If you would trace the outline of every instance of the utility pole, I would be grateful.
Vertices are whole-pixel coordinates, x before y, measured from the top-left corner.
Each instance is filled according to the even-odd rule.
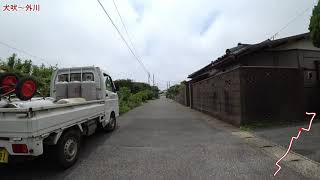
[[[148,71],[148,83],[150,86],[150,73]]]
[[[153,76],[153,86],[155,86],[154,79],[154,73]]]

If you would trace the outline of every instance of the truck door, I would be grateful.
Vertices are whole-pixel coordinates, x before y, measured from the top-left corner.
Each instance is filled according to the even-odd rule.
[[[103,75],[104,75],[106,90],[106,99],[105,97],[106,105],[106,116],[109,117],[110,117],[111,112],[114,111],[116,114],[117,117],[118,113],[118,96],[116,92],[116,89],[113,82],[111,77],[108,75],[104,73]]]

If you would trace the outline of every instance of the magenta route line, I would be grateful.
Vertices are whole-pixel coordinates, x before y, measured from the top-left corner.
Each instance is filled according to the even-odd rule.
[[[279,164],[280,161],[285,158],[291,149],[291,148],[293,141],[299,139],[300,136],[303,131],[305,131],[309,132],[311,128],[313,120],[316,115],[316,113],[310,113],[306,112],[307,115],[312,115],[312,117],[310,121],[309,126],[306,130],[306,128],[300,128],[298,133],[297,136],[293,136],[291,139],[289,146],[285,154],[276,162],[276,166],[278,167],[277,171],[274,174],[275,177],[277,173],[281,170],[281,166]]]

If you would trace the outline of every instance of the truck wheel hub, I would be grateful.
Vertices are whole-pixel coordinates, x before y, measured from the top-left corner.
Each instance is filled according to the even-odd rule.
[[[77,143],[72,139],[68,139],[66,143],[65,144],[64,149],[64,153],[67,161],[72,161],[75,157],[77,153]]]
[[[112,118],[110,123],[110,127],[114,127],[115,123],[115,122],[114,118]]]

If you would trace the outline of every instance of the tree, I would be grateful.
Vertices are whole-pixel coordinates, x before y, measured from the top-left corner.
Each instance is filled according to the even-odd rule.
[[[312,16],[310,20],[309,31],[310,29],[312,41],[314,45],[315,46],[319,48],[320,48],[320,1],[318,1],[318,3],[313,10],[313,12]]]
[[[174,85],[170,87],[167,91],[166,96],[167,98],[174,99],[178,94],[181,90],[182,89],[186,86],[185,85],[184,81],[179,84]]]

